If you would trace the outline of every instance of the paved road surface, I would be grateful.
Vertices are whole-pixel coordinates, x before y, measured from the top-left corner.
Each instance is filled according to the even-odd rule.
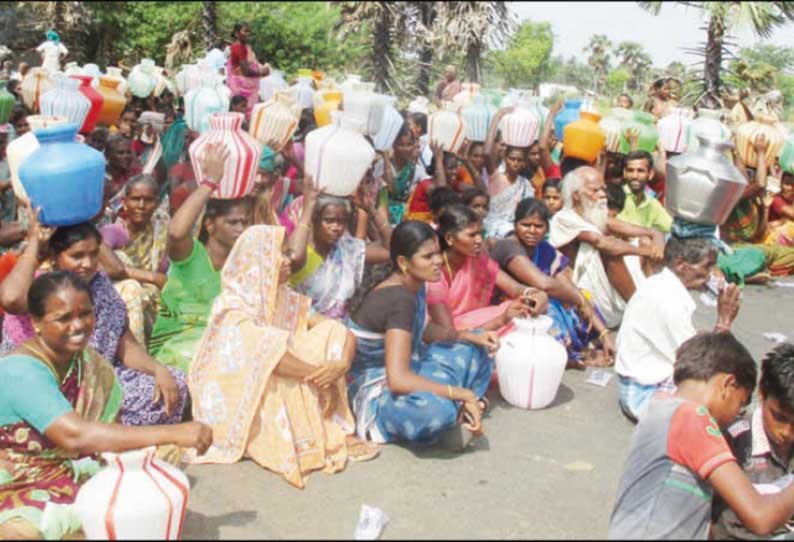
[[[568,371],[554,405],[541,411],[525,411],[507,406],[493,388],[489,394],[494,409],[485,422],[488,439],[460,456],[437,450],[415,450],[395,445],[385,446],[376,461],[350,465],[342,474],[312,473],[304,490],[294,489],[279,477],[247,460],[230,466],[194,466],[187,469],[193,486],[184,537],[205,539],[254,538],[352,538],[362,503],[380,507],[391,519],[381,538],[605,538],[620,471],[633,426],[624,419],[617,406],[617,383],[614,377],[604,389],[587,383],[585,372]],[[779,332],[794,338],[791,320],[794,313],[794,288],[755,286],[744,290],[742,311],[733,330],[759,361],[762,354],[774,345],[761,332]],[[713,326],[715,310],[699,301],[696,322],[701,330]]]

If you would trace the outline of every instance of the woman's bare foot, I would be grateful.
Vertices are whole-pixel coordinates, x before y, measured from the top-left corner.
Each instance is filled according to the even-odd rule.
[[[349,460],[355,462],[361,462],[373,459],[379,455],[380,449],[379,445],[376,443],[362,440],[354,435],[348,435],[346,438],[346,444]]]
[[[585,352],[582,359],[582,364],[586,366],[597,367],[608,367],[613,365],[614,361],[605,354],[604,350],[598,349],[593,349]]]

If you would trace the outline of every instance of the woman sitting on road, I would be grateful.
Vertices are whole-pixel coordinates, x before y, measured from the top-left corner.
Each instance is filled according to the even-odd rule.
[[[220,292],[220,272],[234,244],[251,221],[251,207],[249,199],[223,200],[210,198],[223,174],[224,163],[228,155],[220,145],[212,144],[207,146],[202,162],[202,169],[206,177],[196,191],[191,194],[171,220],[168,231],[167,252],[170,262],[166,283],[161,295],[159,316],[155,322],[149,346],[150,352],[163,363],[178,368],[187,373],[192,360],[205,329],[212,302]],[[204,212],[198,240],[194,240],[191,233],[202,211]]]
[[[499,268],[498,264],[490,258],[484,247],[482,236],[482,223],[478,214],[462,205],[448,207],[441,215],[438,234],[441,243],[443,264],[440,279],[428,285],[427,298],[429,313],[432,321],[442,326],[462,330],[480,329],[487,330],[497,330],[509,324],[513,317],[546,313],[549,297],[542,291],[519,283]],[[490,305],[496,288],[507,295],[508,300],[496,305]]]
[[[391,228],[383,215],[376,210],[373,201],[362,198],[355,199],[367,213],[368,221],[373,221],[384,244],[369,242],[352,237],[348,231],[349,218],[353,210],[348,199],[318,194],[317,188],[313,186],[311,178],[307,177],[304,182],[303,207],[301,218],[290,238],[290,245],[294,259],[292,263],[293,272],[289,284],[298,292],[312,298],[312,309],[330,318],[346,319],[347,315],[347,305],[361,283],[365,266],[387,262],[389,258],[389,243]]]
[[[126,308],[108,276],[98,270],[101,236],[93,225],[86,223],[58,228],[48,240],[51,230],[38,225],[37,212],[33,214],[27,245],[14,268],[0,286],[0,301],[7,312],[4,322],[2,352],[8,352],[36,334],[27,303],[28,293],[39,266],[39,254],[45,252],[42,245],[46,243],[51,255],[42,265],[43,269],[55,269],[72,272],[88,283],[93,297],[96,322],[90,344],[114,367],[123,390],[123,398],[120,411],[120,422],[126,425],[148,425],[180,422],[188,393],[183,373],[158,363],[135,338],[129,328]]]
[[[100,468],[95,456],[102,452],[119,452],[155,445],[171,444],[183,447],[195,447],[198,454],[204,453],[212,441],[212,431],[206,426],[195,421],[166,426],[128,427],[113,423],[123,407],[122,390],[113,368],[89,343],[94,332],[95,312],[91,287],[71,272],[59,271],[39,276],[30,286],[26,301],[36,333],[0,361],[0,527],[0,539],[55,539],[74,534],[80,524],[80,520],[50,522],[46,530],[43,522],[45,506],[65,507],[73,502],[81,485]]]
[[[472,436],[482,433],[482,415],[487,405],[484,396],[491,378],[492,365],[488,356],[500,346],[495,333],[460,331],[426,321],[425,284],[439,280],[442,262],[436,233],[426,223],[407,221],[399,225],[393,233],[390,251],[395,271],[366,295],[361,305],[348,321],[348,326],[356,337],[356,354],[349,378],[349,393],[355,415],[358,436],[378,442],[406,441],[429,445],[442,439],[444,445],[457,450],[462,449]]]
[[[148,175],[139,175],[130,180],[125,187],[122,202],[122,211],[116,222],[100,228],[104,243],[112,248],[123,263],[127,279],[116,282],[115,286],[127,307],[130,323],[130,328],[138,341],[145,344],[154,324],[161,290],[165,286],[168,261],[166,250],[168,227],[168,221],[155,214],[158,204],[158,185],[155,179]]]
[[[331,473],[343,470],[347,460],[365,460],[377,456],[377,446],[352,437],[355,426],[347,401],[345,378],[355,352],[355,339],[340,322],[310,312],[311,300],[286,286],[290,268],[289,250],[284,240],[284,228],[261,225],[248,228],[236,243],[222,271],[222,291],[213,305],[207,328],[191,368],[190,381],[194,418],[212,426],[216,440],[206,456],[196,461],[204,463],[233,463],[246,456],[268,469],[280,474],[292,485],[303,488],[305,475],[314,469]]]
[[[575,366],[609,364],[615,351],[614,343],[602,319],[589,301],[586,293],[577,289],[572,280],[572,272],[567,258],[544,239],[548,230],[549,210],[542,201],[528,197],[517,206],[515,217],[515,231],[497,243],[490,255],[503,270],[520,283],[541,289],[551,297],[548,314],[555,321],[551,332],[568,350],[569,363]],[[593,351],[590,357],[586,356],[587,349],[598,338],[604,350],[597,358]]]

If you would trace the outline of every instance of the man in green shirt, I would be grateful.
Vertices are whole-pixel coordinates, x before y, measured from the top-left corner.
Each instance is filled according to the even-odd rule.
[[[627,197],[622,211],[617,218],[626,222],[667,233],[671,231],[672,218],[662,204],[655,198],[646,193],[646,184],[653,179],[654,174],[653,159],[649,152],[641,150],[629,152],[624,161],[623,175]]]

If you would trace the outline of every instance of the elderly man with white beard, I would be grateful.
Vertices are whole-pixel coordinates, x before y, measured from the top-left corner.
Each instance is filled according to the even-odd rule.
[[[601,312],[608,328],[616,328],[620,324],[626,304],[645,277],[639,257],[646,257],[659,261],[663,256],[663,248],[656,244],[633,244],[614,237],[612,233],[625,234],[624,228],[617,231],[620,221],[609,221],[605,185],[601,172],[592,167],[582,166],[567,174],[563,179],[562,188],[564,207],[551,219],[549,241],[574,263],[573,278],[576,285],[592,294],[592,300]]]

